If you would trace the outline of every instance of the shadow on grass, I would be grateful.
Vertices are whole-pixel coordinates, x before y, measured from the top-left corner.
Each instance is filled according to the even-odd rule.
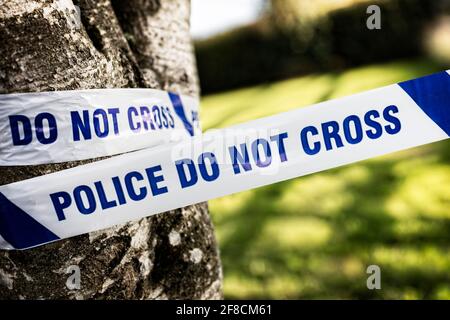
[[[413,153],[421,152],[421,157],[415,159],[407,152],[397,154],[392,158],[375,159],[313,175],[264,187],[251,191],[238,209],[220,216],[220,210],[213,210],[219,236],[225,276],[225,290],[227,298],[436,298],[442,292],[447,293],[445,285],[450,283],[450,215],[444,212],[449,209],[449,194],[444,191],[439,199],[430,199],[430,207],[438,207],[440,215],[434,215],[421,212],[400,216],[396,213],[397,197],[402,197],[402,187],[419,171],[419,192],[421,179],[429,175],[433,169],[443,168],[447,174],[444,181],[450,181],[449,162],[449,143],[445,141],[425,147],[413,149]],[[368,290],[366,286],[366,267],[371,264],[380,265],[382,272],[383,290]],[[406,208],[407,212],[414,212],[415,208]],[[220,237],[220,229],[228,231]]]
[[[450,298],[450,143],[445,141],[380,158],[374,159],[210,201],[210,207],[218,235],[224,269],[225,294],[228,298]],[[395,62],[352,69],[341,73],[328,73],[210,96],[203,101],[202,117],[206,120],[206,128],[221,127],[338,97],[422,76],[440,70],[441,66],[427,60]],[[371,264],[379,265],[382,272],[382,290],[368,290],[366,286],[366,267]]]

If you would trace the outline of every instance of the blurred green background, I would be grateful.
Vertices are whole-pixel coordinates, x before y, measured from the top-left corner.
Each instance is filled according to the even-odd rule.
[[[213,200],[209,204],[216,230],[224,269],[224,289],[226,298],[314,299],[319,298],[450,299],[450,142],[447,140],[303,177]],[[450,29],[448,10],[435,11],[423,9],[420,17],[410,16],[411,24],[402,26],[411,37],[402,40],[412,52],[384,54],[381,60],[374,51],[369,59],[361,59],[356,63],[350,58],[341,56],[338,64],[329,63],[337,53],[320,47],[307,50],[325,50],[323,64],[297,69],[297,65],[309,65],[310,55],[295,52],[287,61],[280,55],[281,60],[288,65],[300,54],[301,60],[295,62],[290,72],[256,79],[239,78],[239,74],[232,76],[234,89],[224,86],[231,70],[249,62],[245,58],[234,63],[233,68],[221,63],[237,56],[228,57],[225,50],[214,71],[224,77],[217,83],[208,85],[204,91],[217,92],[203,97],[201,116],[204,130],[223,127],[331,99],[421,76],[448,68],[450,59]],[[333,1],[343,4],[338,8],[356,17],[359,11],[361,23],[357,32],[371,38],[371,32],[365,28],[366,11],[359,8],[368,1]],[[289,33],[299,34],[318,23],[316,19],[329,19],[330,9],[316,8],[322,14],[311,14],[306,22],[290,18]],[[366,267],[374,263],[381,268],[381,290],[368,290],[366,286]],[[419,12],[421,1],[380,1],[396,5],[390,8],[392,17],[397,17],[393,12],[408,3],[410,12]],[[206,42],[216,44],[233,34],[239,34],[240,30],[234,30],[229,34],[202,41],[201,46]],[[235,50],[246,51],[245,44],[239,41]],[[255,61],[256,66],[266,53],[263,49]],[[383,21],[395,29],[395,21]],[[314,33],[308,45],[314,47]],[[364,55],[364,47],[355,50]],[[272,16],[275,10],[273,4],[269,11]],[[269,53],[269,61],[273,62],[273,53]],[[342,34],[341,29],[332,34]],[[288,0],[292,3],[305,1]]]

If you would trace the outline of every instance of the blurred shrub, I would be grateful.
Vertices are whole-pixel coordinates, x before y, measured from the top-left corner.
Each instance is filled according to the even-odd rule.
[[[448,16],[444,16],[431,25],[426,31],[425,40],[425,45],[426,49],[430,56],[431,56],[443,64],[450,65],[450,15],[446,15]]]
[[[305,6],[304,10],[288,5],[305,1],[301,0],[278,1],[272,0],[272,10],[255,24],[237,29],[210,39],[196,42],[196,54],[203,93],[209,93],[281,79],[301,74],[326,70],[338,70],[352,66],[418,55],[422,50],[423,37],[426,27],[446,10],[444,4],[446,0],[427,1],[423,0],[412,0],[370,1],[370,4],[377,4],[381,7],[382,30],[368,30],[366,26],[367,15],[366,11],[368,3],[363,1],[351,6],[335,9],[326,13],[305,14],[312,11]]]

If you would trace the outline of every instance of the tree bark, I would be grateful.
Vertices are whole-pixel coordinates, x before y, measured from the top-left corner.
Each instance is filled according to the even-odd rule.
[[[144,87],[172,90],[189,95],[198,95],[198,82],[189,34],[189,0],[134,0],[130,1],[108,0],[32,0],[0,0],[0,93],[25,92],[95,88]],[[105,230],[79,236],[24,251],[0,251],[0,298],[19,299],[92,299],[217,299],[222,297],[221,288],[222,273],[215,238],[206,203],[203,203],[121,225]],[[0,167],[0,184],[5,184],[100,160],[93,159],[58,164],[18,167]],[[81,272],[81,289],[71,291],[66,285],[68,266],[79,265]]]

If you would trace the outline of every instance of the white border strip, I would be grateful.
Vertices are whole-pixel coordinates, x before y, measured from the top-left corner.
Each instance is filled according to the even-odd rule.
[[[0,96],[0,166],[32,165],[80,160],[109,156],[150,147],[187,138],[200,133],[198,117],[198,100],[187,96],[180,96],[179,105],[175,105],[171,99],[172,93],[153,89],[97,89],[33,93],[4,94]]]

